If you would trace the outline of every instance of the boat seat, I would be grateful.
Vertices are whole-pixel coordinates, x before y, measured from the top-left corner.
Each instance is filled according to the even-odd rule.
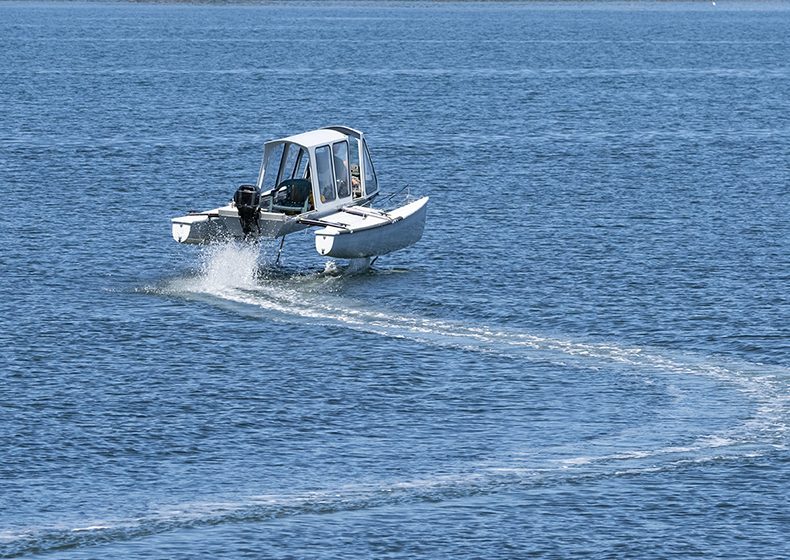
[[[274,194],[270,199],[269,204],[269,210],[287,213],[303,213],[310,209],[311,202],[310,198],[311,190],[311,183],[309,179],[288,179],[281,182],[277,187]]]

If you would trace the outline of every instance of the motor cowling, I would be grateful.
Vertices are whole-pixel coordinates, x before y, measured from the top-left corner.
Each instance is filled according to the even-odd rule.
[[[251,185],[241,185],[234,194],[233,200],[238,212],[242,230],[245,236],[248,236],[254,232],[259,233],[260,229],[258,221],[260,214],[260,196],[255,186]]]

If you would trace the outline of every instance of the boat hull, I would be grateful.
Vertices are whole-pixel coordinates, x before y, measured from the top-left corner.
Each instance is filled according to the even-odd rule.
[[[345,227],[329,226],[315,231],[315,244],[317,252],[324,256],[349,259],[370,257],[387,254],[415,244],[422,236],[426,219],[428,196],[382,215],[388,218],[377,220],[373,210],[368,216],[367,223],[364,217]],[[326,219],[331,222],[332,217]]]
[[[242,230],[237,209],[231,206],[226,206],[206,212],[197,213],[171,219],[171,229],[173,238],[179,243],[194,244],[202,244],[232,239],[241,240],[246,238]],[[258,221],[259,232],[255,232],[252,238],[275,238],[307,228],[292,217],[281,213],[269,212],[262,212]]]

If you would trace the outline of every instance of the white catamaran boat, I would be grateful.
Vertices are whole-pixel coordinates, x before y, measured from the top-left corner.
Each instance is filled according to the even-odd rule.
[[[340,126],[333,126],[266,142],[257,185],[241,185],[228,205],[202,212],[194,212],[172,219],[172,236],[180,243],[200,244],[230,239],[255,240],[262,237],[277,238],[310,227],[315,227],[315,245],[318,253],[325,256],[350,259],[372,257],[389,253],[413,245],[421,238],[425,222],[428,197],[423,197],[387,211],[370,207],[370,203],[379,193],[378,183],[363,132]]]

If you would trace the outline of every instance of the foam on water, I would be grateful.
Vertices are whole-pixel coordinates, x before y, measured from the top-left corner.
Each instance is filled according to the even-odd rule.
[[[331,261],[322,273],[277,275],[275,270],[262,264],[260,247],[231,243],[206,248],[202,254],[200,272],[196,276],[174,278],[152,291],[163,295],[180,297],[201,296],[217,302],[231,302],[260,313],[270,320],[338,326],[382,336],[407,339],[423,344],[489,353],[535,362],[545,362],[568,367],[595,369],[616,367],[624,374],[652,374],[702,377],[723,385],[733,387],[756,402],[756,414],[745,422],[754,430],[769,426],[773,432],[785,433],[788,395],[783,391],[784,381],[790,377],[790,368],[729,360],[725,363],[706,356],[622,345],[612,342],[591,342],[548,336],[511,329],[410,315],[379,308],[335,293],[336,289],[328,289],[328,282],[343,281],[344,275],[352,275],[367,269],[367,263],[341,268]],[[649,375],[644,377],[646,383],[652,383]]]
[[[310,492],[254,495],[225,502],[200,502],[179,504],[128,519],[88,521],[71,527],[37,527],[25,532],[5,533],[0,540],[0,555],[13,555],[109,542],[191,527],[257,521],[315,513],[361,510],[387,505],[448,500],[554,484],[560,485],[583,479],[641,475],[677,469],[685,469],[712,462],[746,460],[786,446],[788,418],[787,368],[712,358],[694,354],[623,345],[613,342],[592,342],[550,336],[518,330],[411,315],[374,306],[327,289],[332,282],[344,282],[344,272],[333,265],[323,272],[283,275],[262,264],[258,248],[231,244],[205,249],[198,274],[170,279],[151,292],[168,297],[198,298],[221,305],[230,302],[268,320],[337,326],[382,336],[407,339],[422,344],[473,351],[532,362],[636,376],[647,384],[663,381],[672,397],[664,412],[667,418],[683,417],[683,407],[715,408],[723,403],[747,402],[750,414],[741,418],[729,410],[726,427],[710,433],[694,433],[686,420],[676,424],[656,423],[656,437],[648,444],[628,430],[583,444],[514,450],[505,458],[499,457],[469,465],[454,473],[343,486]],[[697,392],[700,382],[710,385],[711,391]],[[724,401],[705,402],[713,394]],[[645,431],[644,424],[632,430]]]
[[[229,243],[203,252],[201,271],[197,276],[171,279],[156,291],[160,294],[179,297],[199,297],[218,304],[230,302],[272,321],[300,322],[346,328],[387,337],[406,339],[422,344],[485,353],[529,362],[553,364],[561,368],[580,368],[596,371],[615,371],[621,375],[636,376],[647,384],[663,379],[674,406],[665,411],[666,418],[683,417],[684,406],[715,410],[721,403],[699,402],[698,392],[690,380],[712,384],[713,393],[734,403],[747,401],[753,409],[750,415],[732,422],[726,430],[711,434],[698,434],[699,439],[688,447],[658,446],[654,449],[627,449],[632,430],[642,430],[644,426],[624,430],[617,440],[610,438],[599,442],[621,454],[573,458],[573,449],[565,452],[564,465],[594,461],[694,452],[726,446],[734,447],[761,442],[785,446],[788,421],[786,379],[790,376],[787,368],[729,360],[725,362],[694,354],[623,345],[612,342],[592,342],[549,336],[512,329],[411,315],[381,308],[338,294],[337,282],[343,283],[344,275],[359,273],[353,267],[342,269],[332,262],[324,272],[283,275],[262,265],[258,248]],[[688,437],[681,425],[673,435],[664,424],[667,439]]]
[[[338,290],[327,290],[327,282],[367,270],[365,264],[353,263],[345,268],[330,260],[322,273],[299,273],[283,276],[264,264],[258,247],[234,243],[209,247],[202,253],[200,271],[196,276],[174,278],[152,291],[170,296],[188,296],[198,294],[241,304],[259,310],[271,312],[271,319],[295,321],[303,320],[320,324],[331,324],[396,337],[409,338],[419,342],[448,346],[462,344],[466,347],[492,352],[521,348],[567,358],[579,358],[578,362],[592,367],[597,361],[608,364],[617,363],[628,366],[651,367],[664,371],[680,373],[695,372],[729,379],[732,366],[744,373],[751,372],[762,377],[767,373],[789,375],[790,369],[779,366],[743,363],[730,366],[715,364],[705,357],[652,351],[648,348],[628,347],[613,343],[589,342],[547,336],[510,329],[402,314],[394,311],[374,308],[366,303],[332,293]]]
[[[235,289],[252,289],[257,285],[258,273],[261,262],[261,254],[259,245],[230,242],[206,246],[202,251],[199,272],[198,276],[191,278],[195,283],[190,289],[207,293],[216,293],[220,298],[225,291]]]
[[[0,557],[14,557],[20,555],[87,546],[137,538],[176,530],[233,523],[260,522],[278,518],[362,510],[407,503],[447,501],[502,492],[536,488],[615,476],[636,476],[691,467],[710,462],[738,460],[760,456],[760,452],[664,457],[660,455],[681,453],[680,448],[597,457],[579,457],[555,466],[523,467],[482,466],[472,471],[375,484],[350,484],[324,490],[296,493],[252,495],[235,501],[215,502],[192,502],[161,508],[146,515],[124,519],[94,521],[92,525],[39,527],[0,535]]]

